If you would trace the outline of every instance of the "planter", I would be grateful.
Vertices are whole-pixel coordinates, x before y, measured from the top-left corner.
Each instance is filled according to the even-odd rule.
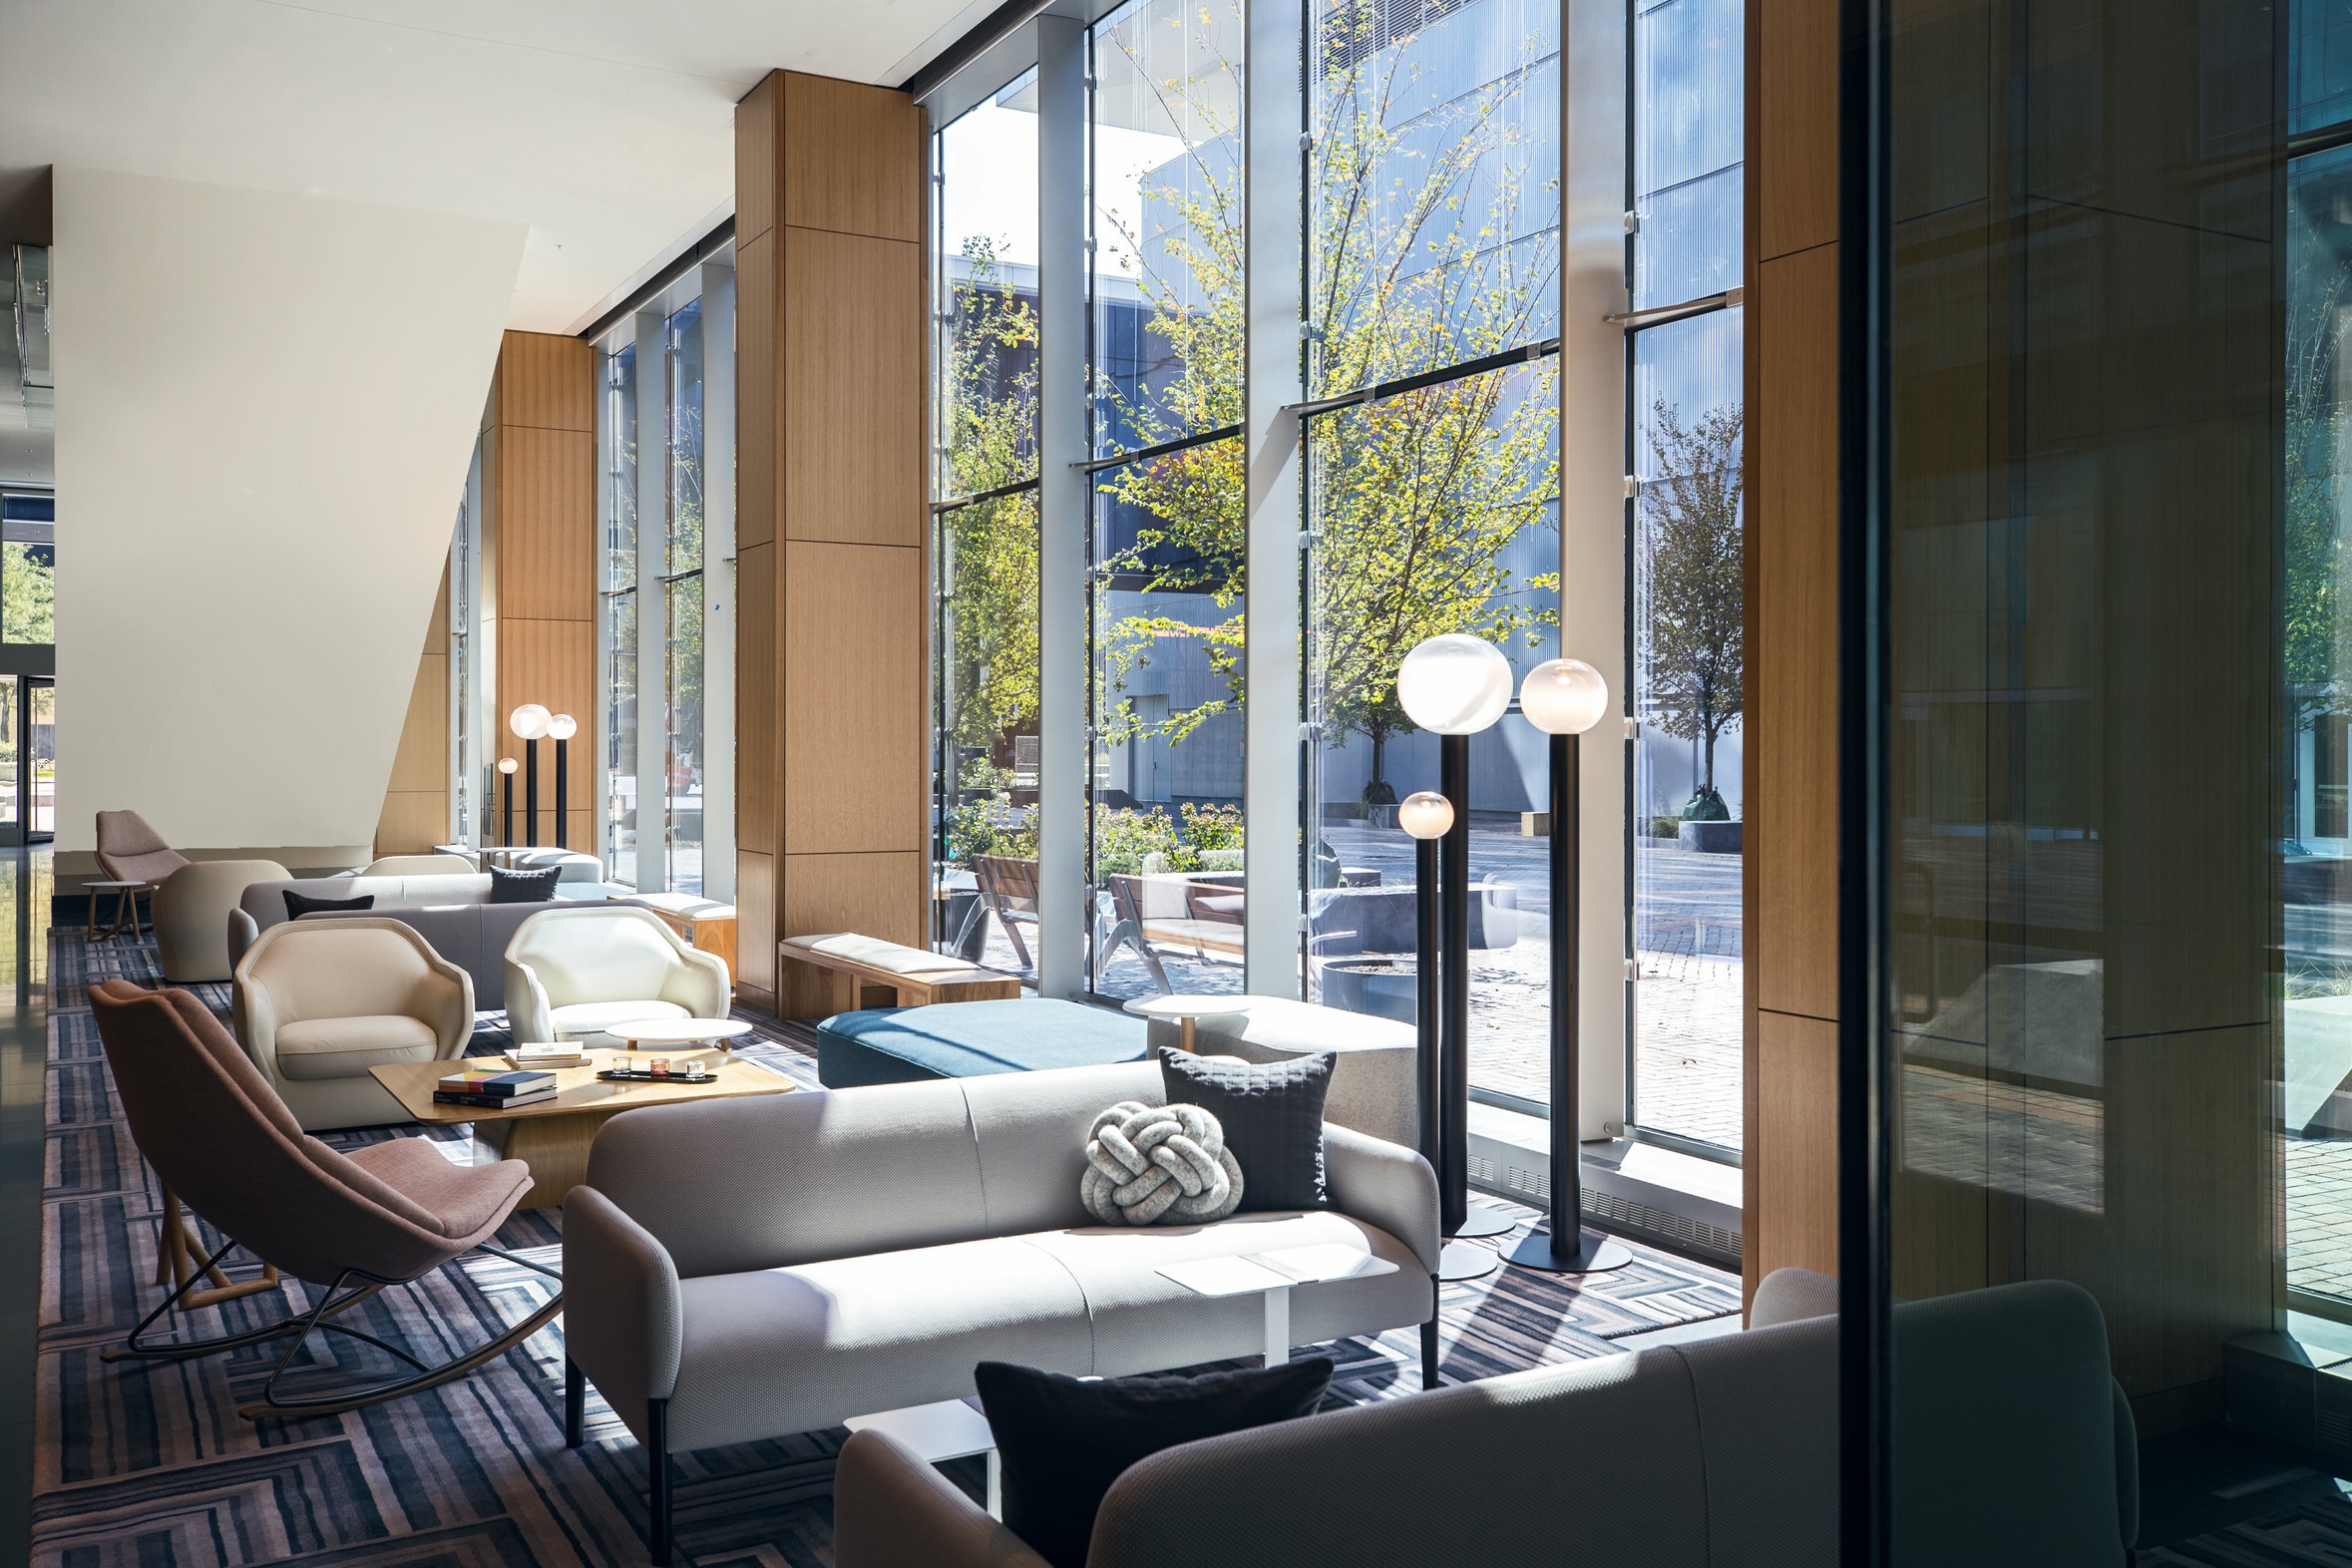
[[[1347,959],[1327,962],[1322,968],[1323,1003],[1332,1007],[1383,1017],[1410,1024],[1417,1021],[1417,979],[1413,960]]]
[[[1679,849],[1704,854],[1738,854],[1743,852],[1743,822],[1738,820],[1720,821],[1696,820],[1685,818],[1679,826],[1677,841]]]

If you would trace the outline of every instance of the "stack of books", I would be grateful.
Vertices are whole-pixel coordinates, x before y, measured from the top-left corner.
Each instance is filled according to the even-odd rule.
[[[437,1081],[434,1102],[483,1109],[512,1109],[556,1098],[558,1080],[553,1072],[537,1070],[507,1071],[472,1070],[445,1075]]]

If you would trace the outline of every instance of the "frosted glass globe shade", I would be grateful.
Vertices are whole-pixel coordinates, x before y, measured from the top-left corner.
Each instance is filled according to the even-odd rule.
[[[1466,735],[1488,729],[1507,709],[1511,696],[1512,673],[1508,660],[1493,644],[1471,634],[1455,633],[1428,638],[1414,647],[1401,662],[1396,679],[1399,703],[1417,727],[1443,735]]]
[[[1454,813],[1450,802],[1441,794],[1431,791],[1419,791],[1407,797],[1397,805],[1397,824],[1410,836],[1418,840],[1428,840],[1442,837],[1453,825]]]
[[[1520,692],[1521,711],[1536,728],[1550,734],[1579,734],[1593,727],[1605,715],[1610,695],[1606,679],[1595,667],[1576,659],[1552,659],[1536,666],[1526,677]]]
[[[509,757],[500,759],[497,769],[503,774],[512,774],[517,770],[518,764],[514,758]]]
[[[577,732],[577,720],[570,714],[555,714],[549,720],[547,726],[547,734],[552,738],[559,741],[571,739]]]
[[[520,705],[511,713],[509,721],[511,731],[520,739],[535,739],[547,733],[550,711],[543,705],[535,703]]]

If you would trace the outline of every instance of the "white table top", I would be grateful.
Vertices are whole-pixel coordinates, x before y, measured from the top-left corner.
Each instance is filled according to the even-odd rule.
[[[82,887],[87,890],[115,890],[145,888],[150,884],[137,881],[89,881],[83,883]]]
[[[752,1032],[751,1023],[730,1019],[661,1019],[619,1024],[603,1031],[621,1039],[650,1044],[690,1044],[740,1036]]]
[[[1214,1297],[1236,1296],[1287,1288],[1297,1284],[1377,1276],[1395,1272],[1398,1265],[1340,1243],[1329,1243],[1166,1265],[1155,1271],[1199,1295]]]
[[[1220,995],[1196,993],[1177,993],[1172,995],[1139,997],[1127,1000],[1122,1010],[1143,1016],[1177,1019],[1241,1014],[1249,1011],[1255,998],[1244,995]]]
[[[983,1414],[965,1400],[952,1400],[848,1418],[843,1424],[852,1431],[876,1429],[909,1447],[922,1459],[931,1463],[987,1452],[995,1447],[991,1427]]]

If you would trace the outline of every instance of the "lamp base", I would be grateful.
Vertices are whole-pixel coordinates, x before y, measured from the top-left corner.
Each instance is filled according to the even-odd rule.
[[[1481,1278],[1499,1268],[1501,1260],[1493,1251],[1461,1243],[1449,1242],[1441,1250],[1436,1277],[1442,1283],[1456,1283]]]
[[[1520,1223],[1501,1211],[1490,1206],[1473,1200],[1468,1203],[1466,1217],[1460,1226],[1448,1233],[1449,1238],[1484,1238],[1503,1235],[1515,1230]]]
[[[1555,1256],[1553,1235],[1546,1231],[1535,1232],[1503,1251],[1502,1259],[1519,1267],[1556,1274],[1579,1274],[1605,1271],[1623,1267],[1634,1260],[1630,1250],[1622,1244],[1593,1231],[1579,1231],[1579,1247],[1567,1257]]]

